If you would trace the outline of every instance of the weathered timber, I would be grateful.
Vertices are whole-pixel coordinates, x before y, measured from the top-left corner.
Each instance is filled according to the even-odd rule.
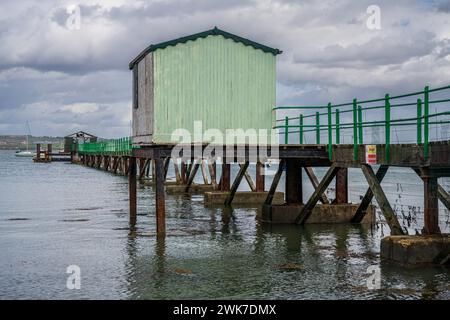
[[[256,164],[256,192],[264,192],[265,186],[265,185],[264,164],[258,161]]]
[[[306,170],[307,175],[311,182],[315,190],[316,189],[318,188],[319,182],[316,175],[315,174],[313,168],[309,167],[305,167],[305,172]],[[324,193],[319,196],[319,200],[324,204],[328,204],[330,203],[325,193]]]
[[[194,180],[196,174],[199,168],[200,164],[200,160],[194,160],[193,168],[191,169],[189,173],[189,177],[186,184],[185,191],[185,192],[189,192],[190,187],[192,184]]]
[[[319,199],[333,179],[339,169],[339,168],[332,164],[321,181],[312,195],[307,202],[302,208],[299,213],[295,221],[296,224],[303,224],[307,220],[310,215],[313,208],[317,203]]]
[[[156,224],[157,236],[161,236],[165,235],[165,199],[164,176],[164,160],[160,158],[154,159],[155,165],[155,174],[156,190],[155,194],[156,200]]]
[[[279,163],[277,171],[275,175],[271,184],[271,186],[267,195],[264,205],[271,205],[278,185],[282,175],[285,165],[285,160],[281,159]]]
[[[208,175],[207,173],[205,161],[202,158],[201,163],[201,170],[203,181],[205,185],[209,184]]]
[[[130,166],[129,175],[129,201],[130,219],[130,223],[133,223],[132,224],[136,222],[137,210],[137,202],[136,181],[136,176],[137,172],[136,163],[136,158],[134,157],[130,157],[130,163],[129,168]]]
[[[403,235],[404,233],[392,208],[374,172],[371,166],[364,164],[361,168],[366,179],[377,201],[381,211],[386,220],[387,223],[390,228],[392,235]]]
[[[369,187],[366,192],[361,202],[356,211],[354,216],[351,221],[353,223],[360,223],[363,219],[370,204],[373,198],[373,193],[371,188]],[[388,170],[389,166],[385,165],[381,165],[378,169],[375,176],[378,182],[381,183]]]
[[[286,204],[301,204],[303,201],[302,178],[302,171],[301,162],[297,159],[286,159],[286,175],[285,182]]]
[[[216,163],[211,163],[211,159],[209,162],[208,160],[208,168],[210,175],[211,179],[211,183],[213,187],[214,190],[218,189],[217,188],[216,170]]]
[[[256,191],[256,188],[254,183],[250,175],[247,170],[245,170],[244,175],[245,178],[251,190],[252,191]],[[240,168],[241,168],[246,164],[243,164],[239,163]]]
[[[348,168],[340,168],[337,173],[336,175],[335,184],[335,200],[332,202],[336,204],[341,204],[348,203]]]
[[[247,169],[249,165],[249,161],[246,161],[242,166],[241,164],[240,169],[233,183],[230,191],[224,203],[227,206],[231,204],[235,194],[243,177],[244,177]]]
[[[230,189],[231,175],[231,171],[230,164],[228,163],[223,163],[222,166],[221,185],[221,191],[229,191]]]
[[[424,185],[424,226],[422,230],[422,234],[440,234],[441,232],[439,226],[439,219],[438,196],[438,186],[437,177],[429,174],[427,168],[422,168],[422,177]]]

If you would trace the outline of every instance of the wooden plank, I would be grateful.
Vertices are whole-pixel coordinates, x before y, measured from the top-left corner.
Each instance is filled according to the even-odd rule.
[[[305,170],[315,190],[316,188],[317,190],[319,183],[318,179],[314,172],[313,168],[309,167],[305,167]],[[324,204],[328,204],[330,203],[325,193],[324,193],[320,195],[319,200]]]
[[[252,192],[256,191],[256,188],[254,183],[252,179],[247,170],[245,170],[244,175],[245,178]],[[241,168],[246,164],[239,163],[240,168]]]
[[[273,200],[273,198],[280,180],[285,166],[285,160],[281,159],[279,163],[277,171],[272,181],[271,186],[267,195],[264,205],[271,205]]]
[[[357,209],[351,221],[353,223],[360,223],[363,219],[370,204],[373,198],[373,193],[370,187],[369,187],[366,192]],[[388,170],[389,166],[385,165],[381,165],[378,169],[376,175],[375,175],[378,182],[381,184],[382,181]]]
[[[156,190],[155,194],[156,202],[156,228],[158,236],[165,236],[165,198],[164,175],[164,162],[162,158],[158,158],[154,160],[155,164],[155,174]]]
[[[193,164],[193,168],[190,170],[190,174],[188,180],[186,184],[185,192],[188,192],[192,184],[196,174],[198,170],[200,165],[199,161],[194,160]]]
[[[381,211],[387,222],[390,228],[392,235],[403,235],[404,233],[401,227],[395,214],[392,209],[388,200],[371,166],[366,164],[362,164],[361,168],[366,179],[377,201]]]
[[[224,203],[227,206],[231,205],[232,201],[242,179],[245,175],[247,169],[249,165],[249,163],[247,160],[242,166],[240,163],[240,169],[233,183],[230,191]]]
[[[303,224],[307,220],[315,206],[324,192],[335,176],[339,168],[332,164],[319,184],[305,205],[303,206],[295,220],[295,224]]]

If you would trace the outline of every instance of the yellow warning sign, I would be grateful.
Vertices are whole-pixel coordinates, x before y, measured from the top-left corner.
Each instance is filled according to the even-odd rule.
[[[377,156],[376,149],[376,145],[366,145],[366,163],[369,164],[376,164],[377,162]]]

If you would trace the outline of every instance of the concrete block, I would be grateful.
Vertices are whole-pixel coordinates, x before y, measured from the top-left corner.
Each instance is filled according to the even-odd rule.
[[[213,191],[214,189],[212,185],[196,184],[192,184],[189,189],[189,193],[194,193],[192,194],[199,193],[203,193]],[[171,184],[167,185],[167,183],[165,188],[168,195],[169,194],[180,194],[185,193],[186,187],[186,185],[178,184]]]
[[[387,236],[381,240],[381,250],[380,255],[382,260],[394,262],[403,265],[415,266],[426,265],[450,265],[450,234],[444,234],[440,235],[418,235],[396,236]]]
[[[329,223],[333,224],[340,223],[349,223],[354,215],[358,207],[358,204],[317,204],[313,209],[310,216],[305,223],[310,224],[325,224]],[[260,221],[277,224],[286,224],[295,223],[295,220],[303,206],[303,204],[299,205],[279,205],[263,206],[260,217]],[[367,213],[361,223],[373,223],[375,220],[375,207],[369,206]]]
[[[236,192],[233,200],[232,205],[259,205],[263,204],[267,197],[268,192],[261,192],[241,191]],[[206,192],[204,196],[204,201],[205,205],[223,205],[228,194],[228,192],[222,192],[216,191],[214,192]],[[284,193],[280,192],[276,192],[274,195],[273,202],[275,204],[280,204],[284,203]]]

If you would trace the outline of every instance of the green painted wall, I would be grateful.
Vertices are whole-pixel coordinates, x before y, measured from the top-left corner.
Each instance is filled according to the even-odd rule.
[[[193,132],[194,121],[203,121],[203,131],[209,128],[216,128],[224,131],[229,128],[256,129],[272,129],[272,109],[275,105],[276,99],[276,57],[272,54],[261,51],[218,35],[199,39],[157,50],[153,53],[154,65],[154,128],[153,143],[159,143],[170,142],[171,133],[178,128],[184,128]]]

